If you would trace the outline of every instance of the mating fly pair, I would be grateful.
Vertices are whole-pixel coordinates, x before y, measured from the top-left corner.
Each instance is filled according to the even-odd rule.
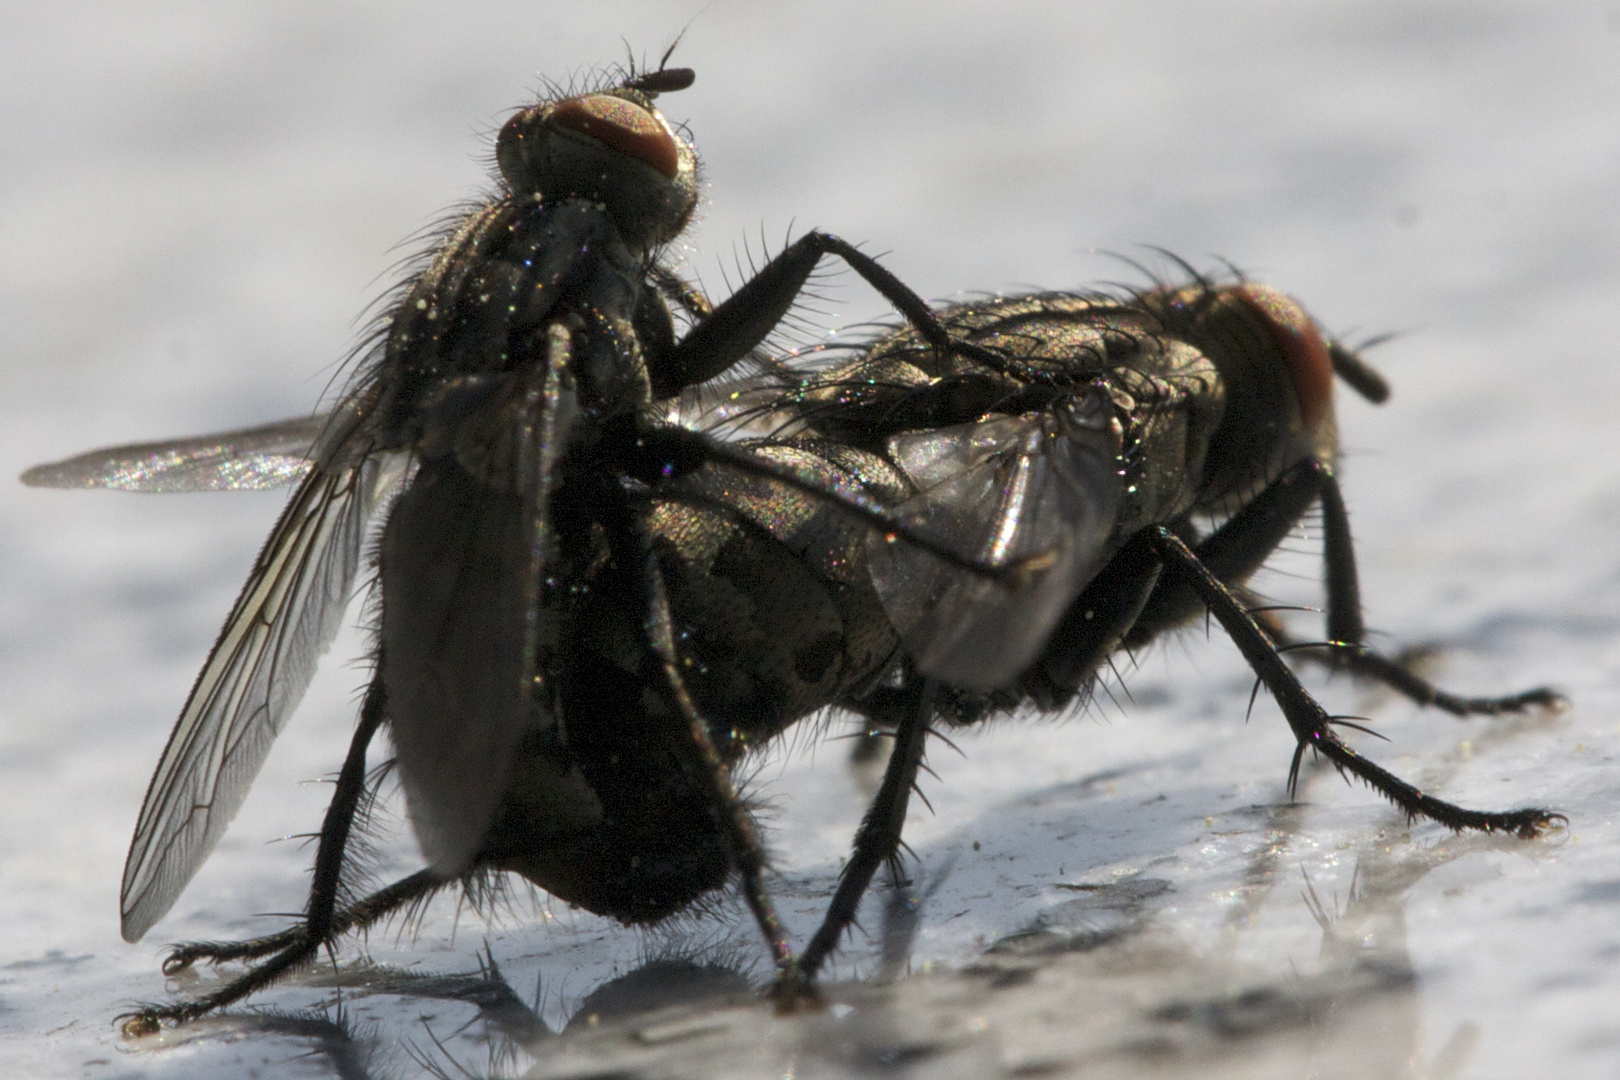
[[[734,873],[774,953],[782,995],[800,996],[843,934],[874,871],[894,854],[930,722],[967,722],[1028,703],[1054,709],[1084,693],[1105,658],[1210,609],[1279,701],[1298,738],[1416,814],[1453,826],[1533,833],[1557,817],[1543,810],[1474,813],[1423,795],[1348,749],[1287,667],[1240,585],[1315,501],[1325,508],[1330,635],[1344,664],[1456,711],[1492,712],[1555,700],[1545,691],[1485,702],[1447,698],[1363,647],[1348,530],[1333,477],[1332,373],[1365,389],[1377,379],[1281,295],[1253,285],[1154,290],[1124,302],[1050,294],[933,311],[880,266],[834,236],[806,234],[715,308],[659,261],[696,206],[696,155],[652,101],[691,82],[690,71],[662,69],[519,111],[497,138],[498,195],[455,226],[401,291],[375,348],[332,415],[210,438],[105,451],[30,471],[27,483],[162,491],[297,484],[182,712],[147,793],[124,874],[123,933],[135,941],[168,910],[228,824],[343,615],[374,518],[379,619],[374,674],[322,828],[304,921],[266,939],[178,947],[166,971],[203,959],[257,961],[242,977],[202,999],[137,1013],[130,1031],[195,1017],[260,989],[342,934],[456,881],[512,870],[562,899],[627,922],[653,922],[724,886]],[[821,929],[796,958],[770,905],[760,841],[730,771],[748,750],[828,705],[852,709],[897,732],[887,774]],[[682,393],[743,363],[784,317],[823,254],[838,254],[909,321],[843,366],[790,384],[763,411],[787,425],[769,439],[731,443],[666,421]],[[340,905],[349,832],[367,794],[366,750],[384,726],[426,868],[354,904]],[[691,327],[677,338],[671,302]]]

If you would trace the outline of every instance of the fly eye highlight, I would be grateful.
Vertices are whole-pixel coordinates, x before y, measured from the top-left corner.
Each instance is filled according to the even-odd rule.
[[[629,100],[609,94],[595,94],[564,100],[554,108],[549,119],[556,127],[585,135],[648,165],[672,179],[676,176],[679,166],[679,151],[673,136],[658,116]]]

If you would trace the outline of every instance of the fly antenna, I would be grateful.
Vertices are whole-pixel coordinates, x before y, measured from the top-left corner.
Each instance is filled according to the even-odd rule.
[[[1381,404],[1388,400],[1391,390],[1389,383],[1378,371],[1368,364],[1355,352],[1336,342],[1331,342],[1328,348],[1330,362],[1335,373],[1363,398],[1374,404]]]
[[[667,68],[668,62],[690,26],[690,21],[680,32],[663,53],[656,70],[637,75],[632,51],[630,60],[629,79],[624,83],[625,88],[635,90],[653,97],[661,93],[683,90],[691,86],[695,80],[695,71],[690,68]],[[630,52],[630,46],[626,40],[626,49]]]

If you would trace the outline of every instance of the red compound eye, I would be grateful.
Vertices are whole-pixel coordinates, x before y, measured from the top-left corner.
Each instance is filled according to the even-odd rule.
[[[1262,318],[1283,352],[1296,393],[1302,418],[1307,428],[1314,429],[1327,417],[1331,407],[1333,370],[1328,348],[1314,321],[1294,299],[1266,286],[1245,284],[1235,288],[1235,293]]]
[[[665,125],[648,110],[626,99],[606,94],[595,94],[564,100],[555,107],[548,119],[557,126],[584,134],[649,165],[673,179],[678,170],[679,154],[675,140]]]

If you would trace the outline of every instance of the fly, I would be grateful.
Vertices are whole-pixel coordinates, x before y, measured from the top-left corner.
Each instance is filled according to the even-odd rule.
[[[877,868],[897,857],[908,803],[931,724],[962,725],[1021,710],[1061,711],[1086,697],[1104,663],[1208,612],[1220,623],[1279,706],[1297,739],[1287,783],[1292,794],[1308,749],[1391,800],[1410,819],[1426,817],[1450,828],[1533,836],[1566,819],[1547,809],[1473,811],[1423,792],[1346,745],[1335,730],[1363,725],[1327,713],[1300,683],[1282,655],[1295,649],[1459,716],[1561,708],[1563,697],[1546,687],[1502,697],[1462,697],[1441,690],[1366,644],[1348,516],[1337,481],[1337,436],[1331,395],[1336,376],[1374,403],[1388,397],[1388,384],[1353,351],[1327,337],[1296,300],[1254,282],[1220,285],[1197,276],[1185,287],[1158,286],[1127,297],[1046,293],[960,304],[936,313],[960,347],[936,351],[909,329],[897,330],[758,407],[758,417],[780,425],[770,445],[821,455],[887,496],[899,529],[868,530],[857,558],[900,642],[904,661],[889,678],[838,704],[895,733],[889,765],[823,924],[800,959],[811,974],[837,946]],[[1297,642],[1245,583],[1314,506],[1321,508],[1327,640]],[[1011,588],[972,567],[1021,568]]]
[[[659,497],[683,478],[723,463],[729,477],[783,491],[824,491],[829,483],[818,461],[773,461],[665,421],[677,394],[736,367],[779,325],[822,256],[837,254],[942,349],[957,349],[922,300],[870,258],[831,234],[806,233],[716,307],[669,270],[661,253],[688,225],[698,197],[694,146],[656,109],[655,96],[691,85],[691,70],[662,68],[519,110],[496,138],[497,193],[454,224],[400,289],[375,344],[332,414],[208,439],[112,450],[29,471],[25,483],[162,491],[296,484],[180,714],[145,797],[123,875],[122,934],[135,942],[170,908],[224,832],[335,632],[355,585],[372,520],[381,516],[375,570],[380,612],[373,674],[321,833],[304,921],[285,932],[240,944],[181,946],[164,963],[170,972],[199,959],[259,961],[237,980],[192,1002],[142,1009],[126,1025],[134,1033],[188,1020],[242,998],[306,962],[344,929],[476,874],[511,869],[560,897],[631,923],[658,920],[741,873],[744,894],[772,949],[782,985],[799,986],[798,967],[763,884],[764,852],[728,769],[742,752],[829,700],[859,692],[894,650],[875,603],[854,619],[875,633],[841,634],[836,596],[817,625],[781,602],[807,574],[801,562],[722,505],[719,520]],[[410,822],[428,866],[352,909],[337,908],[346,843],[365,788],[366,750],[380,728],[388,728]],[[694,624],[713,643],[749,636],[723,610],[732,593],[776,584],[759,664],[741,665],[717,646],[714,666],[684,672],[678,639]],[[824,495],[860,522],[896,527],[871,497],[857,490]],[[692,325],[677,337],[671,302]],[[793,675],[783,682],[768,661],[781,659]],[[950,549],[918,539],[949,562]]]

